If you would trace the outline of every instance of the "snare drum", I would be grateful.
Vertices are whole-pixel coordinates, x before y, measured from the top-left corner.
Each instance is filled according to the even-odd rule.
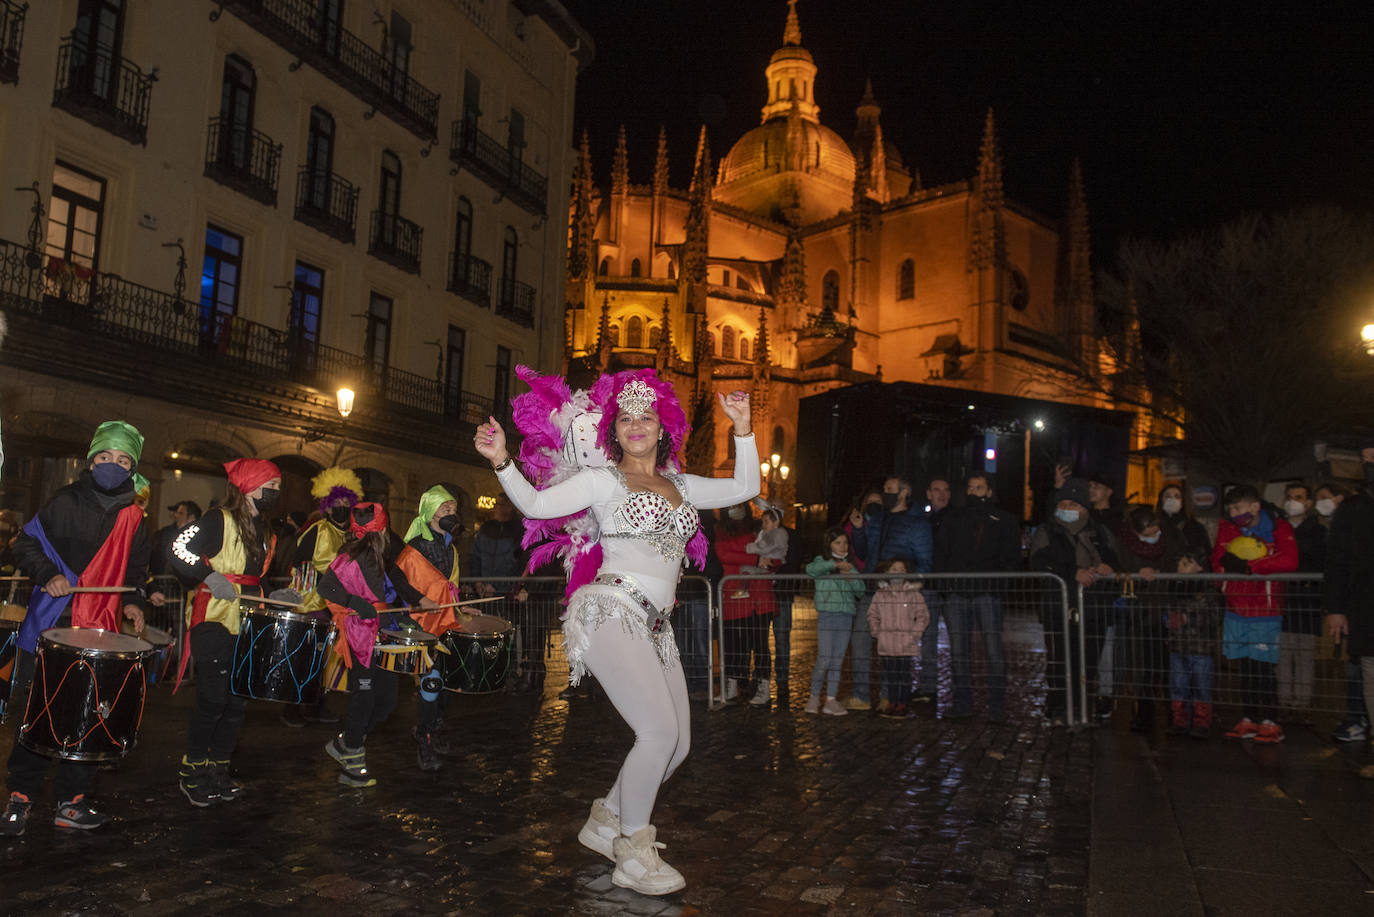
[[[175,639],[173,635],[162,629],[147,624],[142,634],[132,629],[132,622],[123,618],[120,629],[123,634],[140,638],[152,646],[146,665],[149,683],[154,683],[165,674]]]
[[[510,622],[500,617],[478,614],[463,622],[456,628],[448,630],[439,638],[449,653],[435,653],[435,661],[446,690],[462,693],[486,693],[502,690],[511,667],[514,639],[514,630]]]
[[[19,727],[18,741],[32,751],[77,761],[98,761],[122,758],[136,745],[145,699],[145,660],[153,648],[144,640],[102,629],[56,628],[44,630],[38,642],[35,672],[23,724]]]
[[[235,643],[230,684],[233,693],[255,699],[296,704],[314,704],[322,695],[321,674],[334,639],[334,626],[328,618],[303,615],[279,609],[269,609],[255,603],[242,603],[240,629]]]
[[[443,654],[434,651],[441,639],[435,635],[421,630],[386,629],[379,630],[370,663],[372,667],[403,674],[422,676],[434,667],[434,658]],[[323,686],[325,690],[346,692],[348,688],[347,672],[343,657],[336,653],[331,653],[324,665]]]
[[[19,622],[0,619],[0,723],[5,721],[10,699],[17,658],[16,648]]]

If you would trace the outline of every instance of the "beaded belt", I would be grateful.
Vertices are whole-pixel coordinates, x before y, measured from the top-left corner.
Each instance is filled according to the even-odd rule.
[[[658,609],[632,577],[622,574],[597,574],[593,580],[593,584],[614,587],[625,593],[633,603],[645,613],[645,621],[651,634],[663,633],[669,626],[669,616]]]

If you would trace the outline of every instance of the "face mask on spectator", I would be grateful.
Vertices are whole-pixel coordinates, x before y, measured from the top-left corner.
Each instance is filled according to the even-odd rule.
[[[1055,516],[1060,522],[1067,524],[1072,524],[1077,522],[1080,515],[1078,510],[1056,509]]]
[[[1254,514],[1249,512],[1245,512],[1230,517],[1231,522],[1239,528],[1243,529],[1251,525],[1254,521]]]
[[[1175,497],[1168,497],[1163,500],[1161,505],[1164,512],[1170,515],[1174,515],[1180,512],[1182,508],[1182,502],[1181,498]]]
[[[885,493],[881,496],[883,507],[889,511],[895,508],[899,501],[899,493]]]
[[[1153,545],[1158,543],[1161,537],[1161,533],[1157,532],[1154,534],[1149,536],[1141,534],[1137,536],[1140,541],[1145,544]]]
[[[1329,517],[1333,515],[1336,508],[1335,499],[1327,498],[1316,500],[1315,507],[1318,513],[1324,517]]]
[[[1291,499],[1284,502],[1284,508],[1285,512],[1289,517],[1306,515],[1306,505],[1301,501]]]

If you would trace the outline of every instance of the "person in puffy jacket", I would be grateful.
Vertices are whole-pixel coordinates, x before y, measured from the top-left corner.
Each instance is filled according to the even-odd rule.
[[[864,581],[843,576],[855,572],[854,560],[849,549],[849,538],[842,527],[832,527],[825,532],[826,553],[818,556],[806,566],[806,574],[816,578],[814,599],[817,611],[818,654],[812,677],[810,697],[805,709],[810,714],[822,713],[838,716],[847,715],[848,709],[836,699],[845,651],[859,600],[866,593]],[[820,693],[823,685],[826,689],[824,705]]]
[[[930,621],[929,611],[918,581],[899,578],[882,582],[874,594],[867,610],[869,628],[875,639],[882,664],[882,685],[890,704],[882,712],[882,716],[899,718],[907,715],[911,695],[912,663],[920,648],[922,636]],[[894,559],[882,563],[876,572],[887,573],[900,577],[908,572],[904,560]]]

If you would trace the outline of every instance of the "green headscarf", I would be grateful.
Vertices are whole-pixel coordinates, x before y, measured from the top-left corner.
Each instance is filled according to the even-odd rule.
[[[112,420],[101,423],[96,430],[91,442],[87,458],[93,458],[97,453],[107,450],[117,450],[129,454],[136,463],[140,460],[144,439],[140,432],[132,425],[120,420]]]
[[[135,496],[139,495],[146,490],[150,490],[150,483],[148,479],[139,473],[135,472],[132,476]]]
[[[427,541],[433,540],[433,531],[430,524],[438,507],[444,503],[456,499],[441,485],[435,485],[428,489],[420,498],[417,516],[412,522],[405,535],[405,541],[409,542],[418,535],[423,537]]]

